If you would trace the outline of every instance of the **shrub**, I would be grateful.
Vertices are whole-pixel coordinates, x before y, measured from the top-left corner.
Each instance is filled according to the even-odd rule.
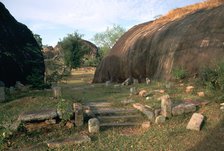
[[[175,68],[172,70],[172,74],[174,78],[178,80],[183,79],[187,77],[187,71],[182,68]]]
[[[39,75],[41,75],[38,70],[34,69],[33,70],[33,71],[31,75],[27,76],[27,78],[26,78],[28,82],[28,83],[32,85],[32,88],[40,89],[49,88],[50,86],[49,84],[45,84],[43,80],[43,77]]]
[[[64,124],[68,121],[69,121],[73,113],[74,112],[69,111],[69,106],[70,106],[69,102],[64,99],[62,99],[58,102],[57,107],[57,111],[60,112],[60,117],[61,115],[60,119],[61,118],[63,124]]]
[[[199,75],[200,77],[201,82],[210,90],[216,90],[224,92],[224,62],[220,63],[219,63],[214,66],[216,67],[210,68],[212,67],[203,68],[200,73]]]

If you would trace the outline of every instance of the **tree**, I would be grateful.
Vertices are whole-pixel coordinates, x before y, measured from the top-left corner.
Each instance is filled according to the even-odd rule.
[[[106,31],[99,33],[95,34],[93,38],[93,40],[98,47],[100,47],[100,49],[99,54],[103,56],[102,57],[106,55],[116,42],[125,32],[125,29],[119,25],[113,25],[113,27],[109,28],[108,26],[106,30]]]
[[[64,57],[65,65],[66,65],[71,68],[75,68],[80,67],[82,59],[86,53],[87,54],[90,51],[87,46],[83,43],[81,37],[83,36],[75,32],[72,34],[68,34],[67,37],[64,37],[63,40],[60,41],[59,44],[64,55]]]
[[[42,39],[39,34],[33,34],[34,37],[41,49],[43,47],[42,40]]]

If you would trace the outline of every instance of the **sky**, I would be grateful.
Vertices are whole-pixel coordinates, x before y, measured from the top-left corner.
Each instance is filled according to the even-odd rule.
[[[83,35],[83,39],[92,41],[94,34],[105,31],[107,27],[111,27],[115,24],[123,27],[127,30],[133,26],[148,21],[153,20],[155,16],[159,15],[163,15],[167,13],[171,10],[177,8],[191,4],[198,3],[204,0],[0,0],[6,7],[15,18],[18,21],[28,26],[28,27],[32,32],[41,36],[44,45],[50,45],[55,46],[59,40],[66,36],[77,31],[78,33]]]

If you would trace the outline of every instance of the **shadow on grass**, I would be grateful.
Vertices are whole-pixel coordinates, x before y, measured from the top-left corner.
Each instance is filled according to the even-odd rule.
[[[224,149],[224,116],[220,121],[218,125],[211,131],[209,133],[204,139],[195,146],[188,150],[186,151],[223,151]]]

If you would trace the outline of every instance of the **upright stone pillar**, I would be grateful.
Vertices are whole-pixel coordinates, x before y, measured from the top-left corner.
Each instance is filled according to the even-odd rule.
[[[53,97],[56,98],[60,98],[62,94],[61,91],[61,87],[56,86],[52,88],[53,90]]]
[[[166,96],[162,96],[161,99],[161,114],[166,117],[171,117],[172,109],[172,103],[170,98],[169,95],[164,95]]]
[[[91,133],[98,133],[100,128],[100,123],[98,119],[96,118],[91,118],[90,120],[89,118],[88,125],[88,131]]]
[[[78,126],[82,126],[84,122],[83,109],[82,104],[78,103],[74,103],[73,105],[73,109],[75,116],[75,125]]]

